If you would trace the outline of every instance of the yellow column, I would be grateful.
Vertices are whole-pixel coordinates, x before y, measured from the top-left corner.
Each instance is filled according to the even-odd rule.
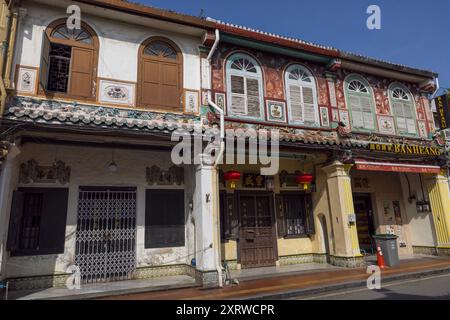
[[[450,249],[450,195],[448,178],[442,170],[440,174],[433,176],[425,176],[431,206],[437,241],[437,247],[443,249]]]
[[[336,161],[322,169],[327,173],[327,184],[329,199],[330,210],[331,214],[334,233],[335,249],[334,256],[341,257],[361,257],[359,246],[356,224],[349,221],[350,216],[354,217],[354,213],[353,197],[349,172],[352,166]]]

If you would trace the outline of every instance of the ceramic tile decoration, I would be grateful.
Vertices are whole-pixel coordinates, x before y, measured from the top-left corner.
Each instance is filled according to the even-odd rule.
[[[17,80],[16,87],[18,92],[23,93],[31,94],[35,94],[36,93],[37,77],[37,69],[33,68],[26,67],[20,66],[18,69]]]
[[[329,116],[329,112],[327,107],[320,107],[320,112],[321,124],[326,127],[330,126]]]
[[[336,109],[332,108],[332,122],[339,122],[339,116],[338,109]]]
[[[218,107],[222,109],[226,114],[226,95],[223,93],[215,93],[215,102]]]
[[[285,102],[268,100],[266,102],[266,108],[267,118],[269,121],[282,122],[286,122],[286,117],[285,106],[286,106]]]
[[[133,106],[135,99],[135,84],[133,83],[120,82],[111,80],[100,79],[99,84],[99,101],[102,103],[109,103],[127,106]]]
[[[349,115],[348,111],[340,110],[339,111],[339,116],[340,122],[341,122],[345,124],[346,128],[350,128],[350,124]]]
[[[380,133],[387,134],[394,134],[394,136],[396,132],[395,129],[394,119],[392,117],[388,116],[379,116],[377,117],[378,121],[378,125]]]
[[[185,112],[188,113],[198,113],[199,111],[199,92],[194,90],[185,90],[184,99],[184,104]]]
[[[426,123],[423,121],[418,121],[418,125],[419,133],[420,137],[425,138],[427,138],[427,134]]]

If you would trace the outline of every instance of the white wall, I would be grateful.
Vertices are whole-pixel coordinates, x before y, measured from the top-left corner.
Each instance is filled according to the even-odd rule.
[[[123,23],[89,15],[82,12],[82,20],[91,26],[97,33],[99,37],[100,47],[98,66],[98,77],[110,78],[118,80],[137,82],[138,48],[142,42],[152,36],[163,36],[168,38],[178,45],[183,54],[184,72],[184,88],[200,90],[200,59],[197,46],[201,44],[199,38],[168,32],[147,27]],[[67,16],[62,8],[56,8],[39,6],[34,3],[27,2],[24,7],[28,10],[18,31],[17,38],[17,50],[15,56],[15,64],[36,67],[40,66],[40,56],[43,32],[48,25],[55,20]]]
[[[146,181],[146,168],[156,164],[161,168],[166,170],[172,165],[169,152],[142,151],[115,149],[114,159],[118,166],[118,171],[113,173],[108,170],[106,166],[111,162],[112,150],[85,147],[26,144],[17,158],[17,165],[34,158],[41,165],[51,165],[56,158],[65,162],[71,169],[71,175],[70,184],[63,186],[56,184],[37,184],[17,185],[17,177],[11,188],[24,187],[69,187],[69,193],[65,250],[64,254],[21,257],[9,257],[6,263],[6,277],[15,277],[35,275],[47,275],[56,272],[65,272],[68,266],[74,263],[75,257],[75,238],[79,186],[120,186],[137,187],[137,267],[189,263],[193,256],[193,227],[190,221],[188,203],[192,196],[192,184],[191,169],[185,168],[185,175],[186,187],[178,186],[185,189],[186,227],[186,239],[184,247],[153,249],[145,249],[144,245],[145,237],[145,190],[151,188],[163,189],[163,186],[149,186]]]

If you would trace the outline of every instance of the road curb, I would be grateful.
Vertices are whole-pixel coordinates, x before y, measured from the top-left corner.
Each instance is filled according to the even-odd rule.
[[[192,284],[181,284],[177,285],[175,284],[169,286],[165,285],[150,287],[136,288],[126,289],[122,289],[107,293],[103,292],[88,293],[76,294],[67,296],[53,297],[37,299],[34,300],[86,300],[98,298],[108,298],[110,297],[127,295],[145,293],[157,291],[161,292],[165,291],[190,288],[199,287],[199,285],[194,283]]]
[[[244,298],[244,300],[279,300],[325,293],[332,292],[344,289],[350,289],[366,287],[366,279],[362,280],[347,282],[326,286],[320,286],[308,288],[293,290],[284,292],[264,294]],[[382,277],[382,283],[388,283],[401,280],[417,279],[432,276],[446,274],[450,274],[450,267],[442,269],[433,269],[410,273],[404,273],[390,276]]]

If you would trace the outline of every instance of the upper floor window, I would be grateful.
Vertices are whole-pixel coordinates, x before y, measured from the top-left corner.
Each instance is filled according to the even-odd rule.
[[[352,127],[357,130],[364,130],[371,131],[375,130],[375,117],[373,93],[367,81],[361,77],[355,76],[350,76],[344,81],[347,103],[351,113],[351,119]]]
[[[182,55],[181,51],[174,43],[167,39],[155,37],[144,42],[141,47],[139,54],[139,67],[138,102],[141,107],[172,112],[182,112],[182,78],[183,74],[182,61]]]
[[[414,111],[414,102],[411,94],[409,90],[403,86],[396,84],[391,86],[389,90],[392,109],[396,124],[398,134],[410,134],[414,135],[417,133],[416,126],[415,116]]]
[[[81,29],[75,29],[71,30],[67,28],[65,20],[59,20],[49,25],[43,36],[43,41],[40,72],[40,89],[51,94],[83,98],[91,98],[95,97],[95,89],[98,49],[98,40],[94,32],[90,27],[83,23]]]
[[[246,117],[260,119],[263,117],[263,82],[261,69],[255,60],[248,55],[237,53],[239,54],[234,54],[228,59],[226,64],[228,101],[230,100],[228,114],[232,116]]]
[[[298,65],[293,65],[288,68],[285,74],[286,92],[287,102],[288,106],[289,122],[299,124],[314,125],[318,125],[319,121],[318,116],[317,95],[315,79],[309,71],[303,67]]]

